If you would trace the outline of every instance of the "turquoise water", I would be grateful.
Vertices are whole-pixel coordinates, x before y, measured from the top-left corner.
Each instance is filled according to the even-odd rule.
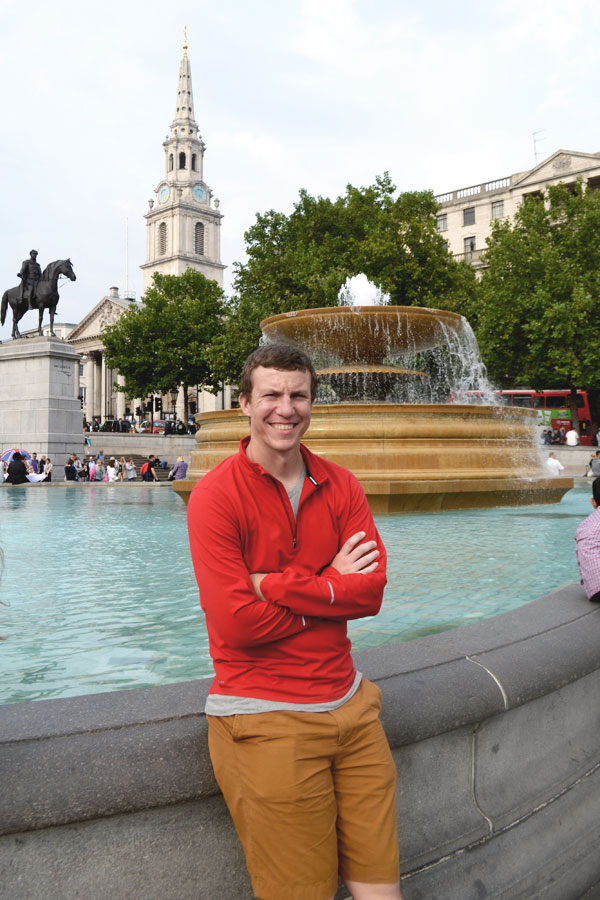
[[[168,683],[212,675],[207,637],[188,551],[185,506],[169,489],[152,487],[40,488],[0,489],[0,545],[4,551],[4,569],[0,587],[0,702],[17,702]],[[366,648],[458,627],[522,605],[567,582],[578,580],[573,537],[580,520],[590,512],[591,485],[585,484],[568,493],[559,505],[409,515],[376,520],[389,553],[389,581],[380,615],[349,624],[354,648]]]

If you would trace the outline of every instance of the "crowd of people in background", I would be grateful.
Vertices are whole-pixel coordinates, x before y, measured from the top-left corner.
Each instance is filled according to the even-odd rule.
[[[580,442],[580,436],[576,429],[572,428],[568,430],[563,426],[559,428],[544,428],[542,432],[542,443],[545,445],[557,445],[578,446]]]
[[[85,451],[89,456],[82,459],[75,453],[70,454],[64,464],[64,482],[130,482],[138,479],[138,472],[133,457],[112,457],[106,460],[103,449],[93,455],[91,433],[103,431],[132,434],[153,432],[182,436],[187,434],[194,435],[197,429],[194,418],[191,413],[186,426],[183,420],[174,418],[139,421],[133,416],[116,419],[107,419],[103,422],[95,416],[91,422],[84,419],[82,431],[85,436]],[[52,481],[53,464],[51,458],[32,453],[31,458],[16,451],[8,463],[0,460],[0,482],[16,484],[37,481]],[[168,462],[151,453],[140,467],[139,475],[143,481],[159,481],[157,470],[168,468]],[[170,481],[185,479],[188,466],[183,456],[179,456],[167,475]]]
[[[111,457],[106,461],[104,451],[100,450],[95,456],[91,455],[82,464],[77,457],[70,457],[65,466],[65,472],[66,480],[105,482],[122,482],[136,480],[137,476],[137,469],[132,457],[127,458],[123,456],[118,459]]]
[[[20,484],[28,482],[35,482],[44,480],[48,482],[52,480],[53,465],[50,457],[41,456],[38,460],[37,454],[33,453],[30,459],[16,451],[8,463],[0,460],[0,483],[3,479],[7,484]]]
[[[197,430],[193,415],[189,415],[187,426],[182,419],[160,419],[139,421],[134,417],[107,419],[102,423],[99,417],[94,417],[92,421],[83,420],[83,433],[98,432],[106,432],[135,434],[152,432],[167,435],[178,435],[195,434]]]
[[[100,450],[95,455],[91,454],[82,460],[76,453],[68,455],[64,465],[64,480],[68,482],[107,482],[111,483],[135,481],[139,475],[133,457],[112,457],[105,459],[104,451]],[[0,483],[4,481],[9,484],[20,484],[28,482],[45,481],[52,482],[53,464],[51,458],[33,453],[30,459],[16,451],[8,464],[0,460]],[[157,469],[165,469],[169,465],[167,460],[163,460],[151,453],[140,467],[140,476],[143,481],[158,481]],[[188,465],[180,455],[168,474],[168,480],[180,480],[186,477]]]

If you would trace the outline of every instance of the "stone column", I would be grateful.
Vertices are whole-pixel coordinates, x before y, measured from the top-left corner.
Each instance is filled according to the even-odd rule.
[[[187,427],[187,423],[185,419],[185,409],[184,394],[183,387],[180,386],[178,392],[175,411],[177,419],[181,419]],[[188,397],[189,399],[189,394],[192,388],[188,388]],[[169,400],[170,403],[170,397]],[[171,408],[172,411],[172,405]]]
[[[86,392],[85,415],[88,422],[91,422],[94,412],[95,382],[95,362],[93,356],[88,353],[85,359]]]
[[[116,403],[116,417],[119,419],[125,417],[126,395],[119,391],[116,396],[117,396]],[[116,382],[119,386],[123,386],[125,382],[124,376],[117,374]]]
[[[99,416],[101,412],[101,366],[100,361],[94,353],[94,395],[93,399],[94,415]]]
[[[106,366],[104,352],[101,355],[101,410],[100,408],[101,423],[105,422],[106,414]]]

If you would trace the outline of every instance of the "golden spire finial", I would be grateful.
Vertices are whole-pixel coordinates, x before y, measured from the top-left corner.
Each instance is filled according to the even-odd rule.
[[[183,45],[184,55],[185,57],[187,54],[187,46],[188,48],[187,41],[187,26],[184,26],[184,41]]]

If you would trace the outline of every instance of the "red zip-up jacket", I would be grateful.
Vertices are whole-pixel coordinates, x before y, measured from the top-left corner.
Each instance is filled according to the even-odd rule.
[[[249,438],[242,440],[238,453],[222,462],[196,484],[188,505],[188,527],[192,559],[208,630],[210,649],[216,674],[209,693],[288,702],[314,703],[338,700],[351,688],[355,674],[346,620],[375,615],[380,610],[386,578],[386,554],[360,484],[348,470],[317,457],[301,446],[307,472],[295,520],[286,490],[280,482],[248,458],[245,451]],[[346,540],[358,531],[366,532],[365,540],[376,540],[380,551],[378,570],[369,574],[341,574],[329,565]],[[257,597],[249,576],[256,572],[267,573],[260,586],[266,602]]]

